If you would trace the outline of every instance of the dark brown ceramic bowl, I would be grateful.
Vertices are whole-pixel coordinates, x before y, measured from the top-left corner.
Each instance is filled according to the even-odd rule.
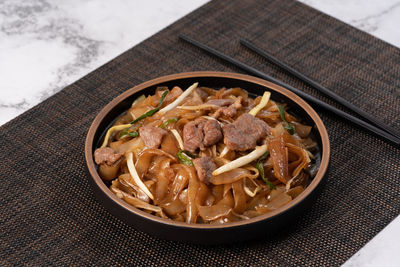
[[[117,97],[101,110],[93,122],[88,133],[85,145],[85,154],[89,180],[98,199],[112,214],[135,228],[160,238],[195,243],[210,244],[234,242],[263,237],[268,232],[275,232],[287,223],[296,221],[292,219],[311,207],[314,199],[321,186],[328,167],[330,151],[330,146],[327,132],[323,123],[315,111],[303,100],[293,93],[279,86],[261,79],[241,74],[218,72],[191,72],[171,75],[158,78],[145,82],[130,89]],[[93,159],[93,152],[101,143],[104,134],[107,129],[120,114],[127,110],[134,99],[142,94],[153,94],[157,86],[167,86],[171,88],[176,85],[186,88],[195,82],[199,82],[199,86],[204,86],[213,88],[230,87],[240,87],[246,90],[251,94],[262,95],[265,90],[270,90],[272,100],[287,104],[291,112],[297,115],[305,124],[314,125],[312,133],[319,146],[320,152],[317,156],[318,172],[304,192],[288,204],[276,210],[261,216],[246,220],[222,225],[190,224],[164,219],[151,215],[132,206],[123,201],[110,191],[97,173],[97,167]]]

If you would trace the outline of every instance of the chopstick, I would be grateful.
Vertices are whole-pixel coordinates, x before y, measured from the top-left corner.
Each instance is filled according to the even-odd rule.
[[[278,66],[290,73],[307,84],[335,100],[339,103],[353,111],[376,126],[396,137],[400,139],[400,134],[394,129],[384,123],[361,109],[329,89],[314,81],[308,77],[281,61],[264,51],[258,48],[253,44],[247,40],[243,39],[240,39],[240,43],[249,49],[254,52]]]
[[[272,77],[267,74],[256,69],[244,63],[224,54],[221,52],[205,45],[189,37],[179,33],[178,37],[183,40],[215,56],[238,67],[247,72],[259,77],[277,84],[293,92],[314,105],[320,107],[337,115],[351,122],[388,141],[397,145],[397,147],[400,143],[399,139],[380,129],[366,122],[355,117],[332,106],[314,97],[279,80]]]

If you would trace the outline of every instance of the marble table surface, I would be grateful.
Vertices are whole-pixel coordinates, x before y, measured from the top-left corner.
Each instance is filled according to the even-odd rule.
[[[0,0],[0,125],[7,122],[113,58],[195,9],[207,2],[206,0],[168,0],[148,0],[144,1],[134,0],[90,0],[86,1],[74,0],[65,1],[59,0]],[[400,0],[300,0],[304,3],[371,34],[395,46],[400,47]],[[400,266],[400,215],[363,248],[347,261],[343,266]]]

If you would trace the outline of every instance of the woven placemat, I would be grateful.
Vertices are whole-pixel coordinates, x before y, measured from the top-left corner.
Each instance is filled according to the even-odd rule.
[[[350,257],[400,213],[400,182],[399,150],[375,137],[324,111],[319,111],[330,135],[332,150],[331,163],[326,186],[310,211],[293,223],[290,228],[270,238],[249,243],[219,246],[202,246],[159,240],[136,230],[110,215],[95,199],[85,175],[84,140],[91,122],[104,105],[125,90],[146,80],[167,74],[199,70],[240,71],[178,40],[177,33],[184,33],[195,38],[328,102],[336,104],[239,45],[238,38],[244,37],[323,84],[395,128],[400,129],[400,53],[398,49],[300,3],[290,0],[260,1],[231,1],[212,1],[91,73],[0,128],[0,175],[1,179],[0,198],[2,209],[0,223],[0,265],[135,265],[174,266],[248,266],[339,265]]]

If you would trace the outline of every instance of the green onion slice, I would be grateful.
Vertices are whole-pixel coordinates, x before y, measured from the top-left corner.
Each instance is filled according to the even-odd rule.
[[[169,92],[169,90],[166,90],[162,95],[159,103],[157,107],[145,113],[133,121],[129,123],[132,124],[134,124],[139,121],[146,118],[151,116],[157,112],[161,107],[166,96]]]
[[[177,122],[178,120],[178,118],[172,118],[170,119],[169,119],[162,123],[159,127],[163,129],[171,123]]]
[[[196,157],[192,154],[186,151],[182,150],[180,150],[177,154],[177,159],[178,157],[179,161],[186,165],[190,166],[194,166],[193,161],[192,163],[192,158],[194,158]],[[191,157],[192,156],[194,157]]]
[[[295,133],[295,129],[293,125],[287,122],[285,118],[285,112],[283,106],[277,105],[280,115],[281,118],[284,123],[284,127],[289,133],[289,134],[293,135]]]
[[[268,151],[267,151],[259,158],[257,162],[256,167],[258,170],[260,175],[264,182],[268,185],[270,189],[274,189],[275,187],[265,176],[264,172],[263,161],[269,156],[270,152]]]
[[[124,136],[126,136],[133,137],[133,138],[138,136],[140,134],[136,131],[130,132],[127,130],[123,131],[122,131],[120,135],[120,139],[121,138]]]

